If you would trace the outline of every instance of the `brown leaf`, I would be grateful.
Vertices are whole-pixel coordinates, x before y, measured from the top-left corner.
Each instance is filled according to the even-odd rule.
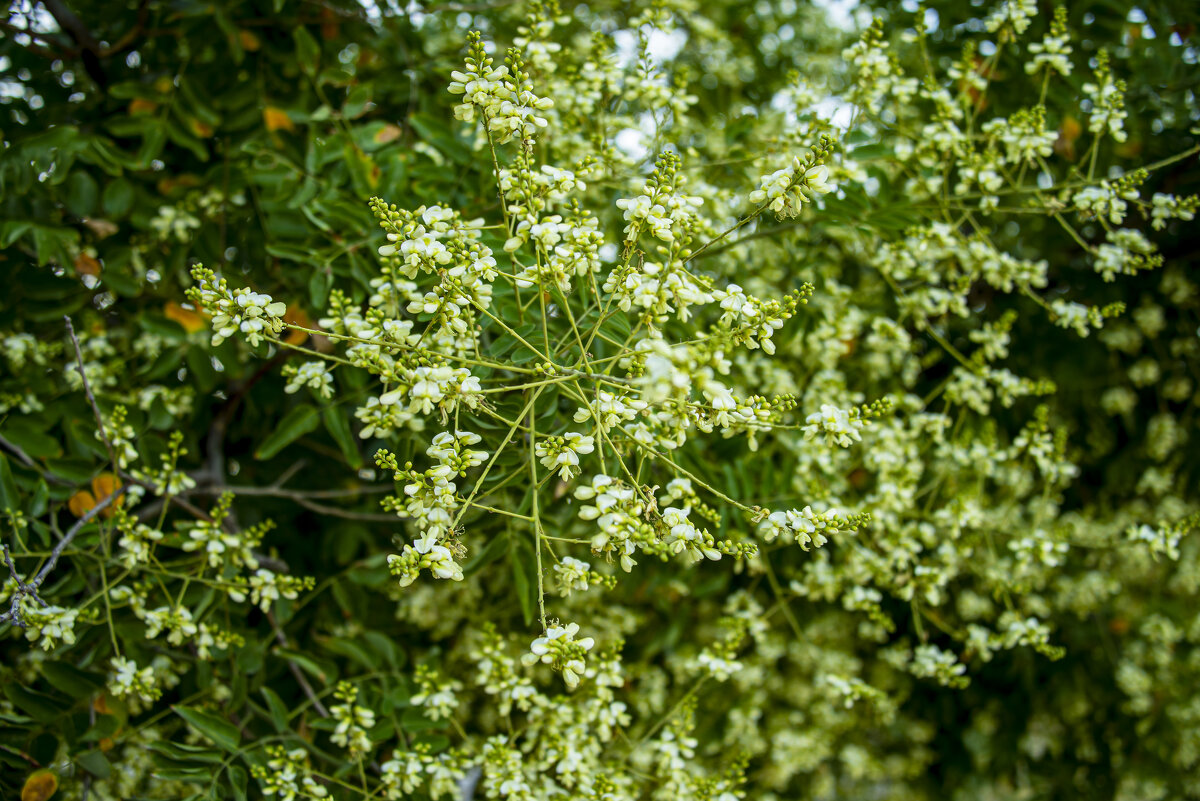
[[[74,266],[77,274],[84,275],[99,276],[101,272],[102,266],[99,260],[85,253],[81,252],[74,258]]]
[[[189,126],[193,134],[201,138],[207,138],[213,136],[214,130],[212,126],[197,119],[190,119]]]
[[[158,104],[152,101],[141,98],[135,98],[129,103],[128,111],[131,116],[146,115],[154,113],[158,109]]]
[[[169,301],[164,307],[164,316],[180,324],[189,335],[205,328],[206,324],[204,315],[193,309],[188,309],[173,301]]]
[[[68,502],[68,509],[77,517],[82,517],[96,505],[96,501],[92,493],[87,490],[80,490],[71,497]]]
[[[376,143],[381,144],[385,144],[395,140],[403,134],[403,129],[399,126],[394,124],[388,123],[378,130],[373,138]]]
[[[21,801],[45,801],[53,796],[58,787],[57,777],[48,770],[41,770],[35,772],[28,777],[21,792]]]
[[[304,309],[293,303],[286,310],[282,320],[286,323],[307,328],[315,328],[310,317]],[[309,336],[305,331],[290,329],[285,338],[286,342],[293,345],[303,343]]]
[[[264,124],[269,131],[283,130],[292,131],[295,129],[295,125],[288,115],[286,111],[278,108],[267,106],[263,111]]]
[[[106,238],[116,233],[119,229],[118,225],[110,221],[96,218],[86,218],[81,221],[100,239]]]

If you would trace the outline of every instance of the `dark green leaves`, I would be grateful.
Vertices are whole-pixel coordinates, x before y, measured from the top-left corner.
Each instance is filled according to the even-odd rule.
[[[173,706],[172,709],[194,729],[210,739],[217,745],[228,752],[233,753],[238,752],[241,737],[237,727],[225,720],[210,713],[183,706]]]
[[[362,467],[363,461],[358,440],[351,428],[348,411],[344,407],[330,406],[322,410],[321,416],[327,430],[338,446],[350,466],[356,470]]]
[[[294,408],[284,416],[275,429],[263,442],[255,452],[255,458],[262,460],[271,458],[297,439],[315,430],[320,423],[320,412],[316,407],[309,405],[303,405]]]

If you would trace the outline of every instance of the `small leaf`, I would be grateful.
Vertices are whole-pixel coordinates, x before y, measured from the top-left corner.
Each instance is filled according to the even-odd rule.
[[[536,564],[530,549],[518,540],[514,539],[510,555],[513,572],[514,584],[521,606],[526,625],[533,621],[536,604]]]
[[[268,131],[275,131],[279,130],[292,131],[295,129],[295,125],[286,111],[275,107],[268,106],[263,109],[263,116],[264,124]]]
[[[348,639],[340,638],[331,638],[323,642],[325,650],[348,658],[358,663],[368,670],[376,670],[379,666],[377,659],[363,647]]]
[[[228,768],[229,784],[234,800],[235,801],[246,801],[247,797],[247,788],[248,776],[246,770],[238,765],[233,765]]]
[[[75,763],[99,779],[105,779],[109,777],[111,773],[111,767],[106,757],[99,751],[93,750],[74,756]]]
[[[210,739],[218,746],[231,753],[236,753],[239,747],[240,739],[240,734],[237,727],[227,721],[208,713],[182,706],[172,706],[173,710],[196,730]]]
[[[464,575],[470,575],[479,569],[500,558],[508,549],[508,540],[501,536],[493,536],[483,548],[475,551],[463,566]]]
[[[278,733],[283,733],[289,730],[287,707],[277,693],[265,686],[260,689],[260,692],[266,701],[271,715],[273,725]]]
[[[403,133],[403,129],[399,126],[392,123],[386,123],[376,131],[372,137],[373,141],[378,144],[386,144],[399,138]]]
[[[272,458],[285,447],[300,437],[312,432],[320,423],[318,409],[310,405],[302,405],[293,409],[282,419],[277,427],[266,439],[255,453],[255,458],[261,460]]]
[[[351,467],[356,470],[360,469],[363,465],[363,458],[358,446],[358,440],[353,433],[346,413],[337,407],[331,406],[322,409],[322,418],[328,431],[339,447]]]
[[[40,770],[31,774],[27,779],[21,792],[21,801],[45,801],[55,794],[58,784],[55,774],[48,770]]]
[[[178,763],[199,762],[209,764],[221,764],[224,760],[220,753],[210,748],[166,741],[159,741],[147,745],[148,749]],[[170,766],[172,763],[164,760],[161,764]]]
[[[302,26],[297,26],[292,33],[296,47],[296,55],[298,59],[300,68],[308,75],[315,75],[319,67],[320,47],[311,34]]]
[[[68,502],[68,507],[72,514],[78,517],[82,517],[96,505],[96,501],[92,493],[87,490],[82,490],[72,495]]]
[[[107,184],[102,195],[101,204],[106,214],[112,217],[121,217],[128,213],[134,204],[134,187],[126,178],[117,178]]]
[[[54,697],[33,691],[14,683],[6,683],[3,688],[4,694],[14,706],[42,723],[50,723],[57,720],[69,706]]]
[[[167,318],[176,322],[188,333],[194,333],[203,329],[207,326],[206,317],[194,309],[187,309],[174,301],[170,301],[164,307],[163,312]]]
[[[67,662],[45,662],[42,667],[42,674],[50,684],[59,690],[74,698],[84,698],[92,695],[104,687],[104,677],[84,671]]]
[[[20,509],[20,499],[16,485],[12,475],[8,460],[5,455],[0,454],[0,510],[9,509],[16,510]]]

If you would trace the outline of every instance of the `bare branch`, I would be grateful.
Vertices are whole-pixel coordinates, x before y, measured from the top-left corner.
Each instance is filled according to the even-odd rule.
[[[322,703],[298,665],[289,658],[288,665],[291,672],[303,691],[319,714],[327,719],[330,715],[328,710]],[[279,624],[273,611],[269,611],[267,616],[275,634],[277,640],[282,647],[286,648],[290,647],[286,636]]]
[[[74,486],[75,482],[58,476],[41,467],[18,446],[0,435],[0,446],[13,454],[21,463],[34,470],[48,482],[64,486]]]
[[[0,614],[0,623],[11,622],[21,628],[26,628],[26,624],[20,613],[21,600],[26,597],[32,597],[44,606],[46,602],[38,596],[38,590],[57,563],[62,554],[82,529],[98,515],[123,495],[127,488],[122,486],[109,495],[100,500],[79,519],[65,534],[52,551],[48,560],[35,577],[30,582],[24,582],[18,575],[7,546],[3,546],[4,557],[10,572],[17,583],[17,587],[13,594],[12,601],[9,612]]]

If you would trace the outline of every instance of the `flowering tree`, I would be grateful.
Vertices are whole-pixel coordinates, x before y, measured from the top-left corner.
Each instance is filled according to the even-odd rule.
[[[56,262],[59,282],[78,279],[101,315],[8,311],[0,497],[5,516],[5,682],[0,752],[24,798],[78,797],[647,799],[1029,797],[1187,798],[1200,757],[1196,605],[1198,474],[1186,447],[1197,420],[1197,288],[1188,271],[1196,145],[1192,31],[1132,8],[1114,31],[1093,12],[1004,1],[967,17],[959,5],[868,10],[840,25],[819,9],[654,3],[630,9],[534,2],[501,9],[424,9],[405,18],[412,37],[435,48],[466,27],[437,99],[407,100],[412,151],[369,155],[354,121],[358,45],[318,44],[302,26],[289,44],[319,106],[304,156],[259,149],[242,177],[256,215],[282,212],[258,197],[279,162],[299,175],[289,208],[333,242],[281,248],[265,224],[264,252],[302,266],[287,270],[196,247],[163,267],[134,241],[115,286],[66,240],[43,253],[35,230],[10,228],[17,259]],[[348,170],[378,233],[340,231],[313,206],[324,164]],[[184,243],[212,232],[187,206],[163,205],[148,225]],[[383,35],[392,16],[332,10]],[[235,196],[224,189],[197,198],[222,218]],[[276,135],[293,117],[269,105],[263,125]],[[334,52],[348,83],[317,69]],[[139,305],[166,301],[161,318]]]

